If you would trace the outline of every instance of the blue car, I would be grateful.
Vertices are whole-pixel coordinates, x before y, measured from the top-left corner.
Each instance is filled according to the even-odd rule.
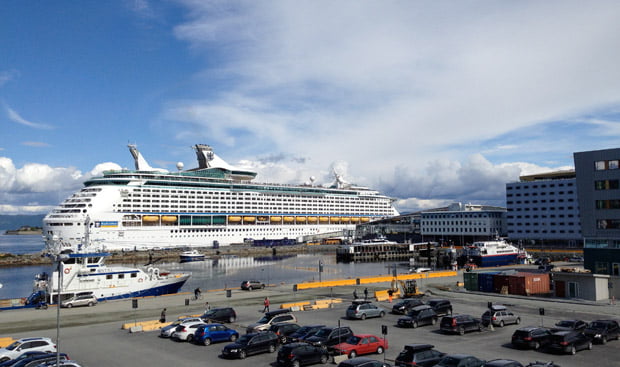
[[[196,330],[194,334],[194,341],[198,344],[209,345],[213,342],[229,341],[233,342],[236,341],[240,334],[235,330],[231,329],[224,325],[215,323],[216,324],[207,324],[199,326]]]

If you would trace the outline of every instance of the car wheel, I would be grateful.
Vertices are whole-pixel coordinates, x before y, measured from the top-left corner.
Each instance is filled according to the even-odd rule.
[[[587,346],[587,348],[588,350],[592,350],[592,342],[589,342]]]
[[[366,318],[366,314],[362,314],[360,318],[363,320],[367,319]]]
[[[381,318],[385,316],[385,312],[381,311],[379,315]]]
[[[576,348],[573,346],[572,345],[570,352],[570,354],[575,355],[576,353]]]
[[[432,318],[431,323],[432,325],[436,325],[437,321],[437,319],[436,318]]]
[[[300,362],[297,360],[296,360],[292,362],[291,365],[293,367],[300,367]]]
[[[3,362],[10,360],[10,358],[6,357],[2,357],[4,358],[0,358],[0,363]]]
[[[535,342],[533,348],[534,350],[538,350],[540,348],[540,344],[539,342]]]
[[[273,344],[272,343],[269,347],[269,353],[272,353],[276,351],[276,346]]]
[[[250,286],[248,287],[248,291],[252,291],[253,288]]]
[[[246,352],[242,350],[242,351],[239,352],[239,358],[241,359],[245,359],[246,357]]]
[[[519,325],[521,321],[520,318],[517,318],[516,320],[516,324]]]
[[[190,343],[193,341],[193,334],[192,336],[191,334],[187,336],[186,340],[189,344]]]
[[[329,358],[328,359],[328,355],[324,354],[323,354],[320,359],[320,363],[322,364],[326,364],[327,363]]]
[[[94,303],[93,302],[89,302],[88,305],[88,307],[90,307],[94,306]]]
[[[415,328],[419,327],[418,326],[418,322],[416,321],[415,321],[412,323],[412,327]]]
[[[234,316],[230,316],[228,320],[230,324],[231,323],[232,323],[236,321],[236,318]]]
[[[504,327],[504,322],[502,319],[499,324],[500,327]]]
[[[261,284],[261,289],[264,289],[265,287],[264,283],[262,286]]]
[[[349,358],[355,358],[357,355],[356,351],[354,350],[352,350],[349,355]]]
[[[238,337],[238,335],[237,334],[233,334],[231,335],[229,340],[232,342],[236,341]]]
[[[280,343],[282,344],[286,344],[287,339],[286,336],[282,336],[280,339]]]
[[[459,335],[463,335],[465,334],[465,330],[464,327],[460,326],[462,327],[459,327],[458,331]]]
[[[207,346],[211,344],[211,339],[209,338],[205,338],[203,342],[204,345]]]
[[[383,347],[379,346],[377,349],[376,353],[379,354],[383,354],[384,350]]]
[[[478,324],[478,331],[481,332],[482,332],[482,325],[480,324]]]
[[[607,342],[607,337],[605,336],[604,335],[601,339],[601,343],[604,344],[608,343]]]
[[[74,306],[70,303],[66,305],[67,308],[71,308]]]

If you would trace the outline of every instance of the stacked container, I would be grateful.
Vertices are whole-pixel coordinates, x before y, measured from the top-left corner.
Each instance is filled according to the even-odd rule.
[[[544,294],[550,292],[550,277],[549,273],[529,273],[523,272],[509,277],[509,285],[508,283],[509,294],[524,295]]]

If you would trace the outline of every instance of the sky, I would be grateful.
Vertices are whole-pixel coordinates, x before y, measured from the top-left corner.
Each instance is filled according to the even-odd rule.
[[[0,214],[45,214],[76,190],[90,177],[112,167],[134,168],[127,144],[135,144],[151,166],[173,171],[179,161],[189,168],[198,166],[192,145],[209,143],[217,154],[231,164],[258,171],[257,182],[304,183],[314,176],[316,184],[332,184],[334,171],[355,184],[371,187],[395,199],[395,205],[401,213],[439,207],[455,202],[505,206],[505,183],[518,181],[520,175],[573,168],[573,152],[619,147],[620,121],[620,3],[616,1],[323,1],[89,0],[29,1],[7,0],[0,3]]]

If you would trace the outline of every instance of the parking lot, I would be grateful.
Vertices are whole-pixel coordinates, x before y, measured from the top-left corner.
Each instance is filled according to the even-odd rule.
[[[384,355],[368,355],[371,357],[391,363],[406,343],[429,343],[435,345],[436,349],[448,353],[467,353],[486,360],[501,358],[515,359],[525,364],[536,360],[553,361],[564,367],[593,365],[600,366],[619,366],[620,341],[611,341],[605,345],[595,344],[592,351],[579,351],[576,356],[551,354],[540,351],[514,349],[510,345],[511,334],[520,326],[537,325],[552,326],[557,320],[578,318],[588,321],[604,318],[619,318],[617,306],[551,302],[486,295],[476,295],[437,291],[435,296],[449,298],[453,305],[454,313],[469,314],[479,318],[485,310],[488,302],[502,303],[521,317],[521,324],[467,333],[463,336],[441,334],[438,326],[425,326],[414,329],[402,329],[394,326],[399,316],[388,313],[384,318],[371,318],[364,320],[349,320],[344,317],[348,302],[336,304],[330,309],[294,312],[300,324],[346,325],[351,327],[354,333],[368,333],[381,336],[382,325],[388,326],[387,338],[389,347]],[[275,365],[276,354],[267,353],[251,356],[244,360],[226,360],[219,357],[225,343],[217,343],[207,346],[184,343],[158,337],[158,332],[131,333],[121,329],[118,321],[61,328],[60,350],[68,353],[70,357],[88,366],[135,366],[146,365],[156,367],[203,364],[218,367],[222,366]],[[255,299],[246,299],[237,306],[225,298],[212,300],[212,306],[222,305],[226,302],[234,307],[238,316],[236,322],[230,325],[243,335],[246,326],[258,320],[261,316],[262,304],[260,300],[267,294],[273,299],[287,296],[287,289],[270,289],[252,292]],[[47,336],[55,339],[55,328],[13,336]],[[172,308],[168,319],[173,319],[182,314],[179,310]],[[297,294],[297,298],[321,296],[316,294]],[[386,310],[392,307],[388,302],[379,302]],[[539,315],[539,307],[545,307],[545,317]],[[277,303],[272,302],[272,310],[277,308]],[[3,313],[0,317],[6,317],[9,313]],[[99,306],[91,309],[96,313]],[[117,307],[131,306],[118,304]]]

